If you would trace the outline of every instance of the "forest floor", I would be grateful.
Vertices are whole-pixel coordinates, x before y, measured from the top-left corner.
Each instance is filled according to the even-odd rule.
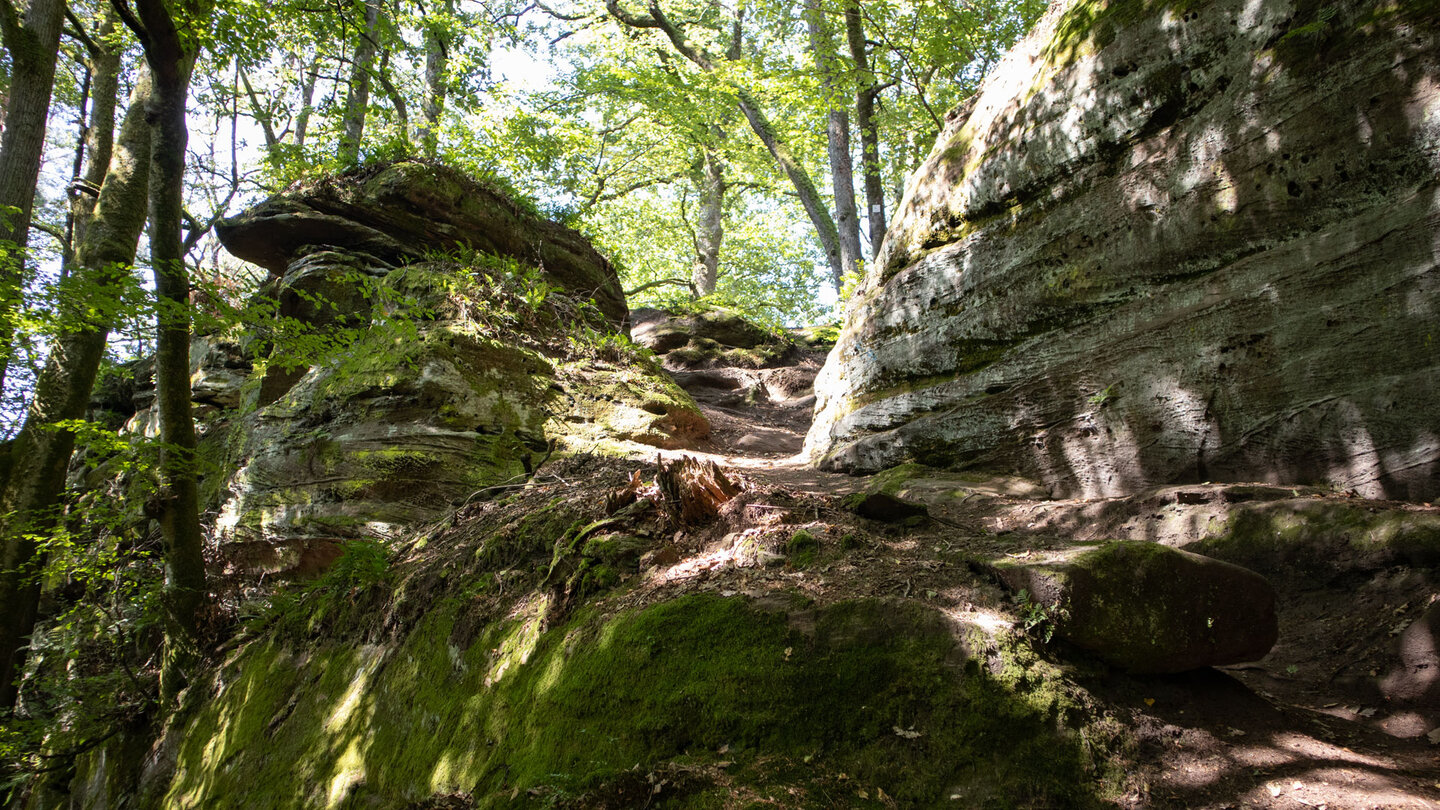
[[[1166,676],[1135,677],[1106,669],[1056,642],[1048,650],[1129,734],[1127,792],[1114,803],[1124,808],[1440,808],[1440,715],[1433,706],[1391,706],[1376,685],[1396,666],[1396,638],[1440,596],[1432,569],[1389,566],[1278,582],[1280,641],[1261,662]],[[1145,537],[1177,546],[1195,538],[1195,519],[1183,520],[1177,501],[1224,501],[1221,485],[1187,487],[1185,500],[1163,491],[1106,502],[1050,499],[1034,485],[1017,479],[958,477],[916,482],[907,496],[928,504],[929,518],[909,526],[861,518],[841,506],[842,496],[866,489],[869,480],[808,469],[799,453],[810,420],[811,400],[740,402],[732,395],[721,405],[702,390],[696,395],[713,426],[709,443],[681,453],[708,458],[747,486],[718,527],[683,544],[692,551],[610,606],[617,610],[695,590],[754,595],[796,590],[822,603],[859,596],[923,600],[960,620],[976,623],[1021,621],[1013,603],[973,562],[977,559],[1026,556],[1033,551],[1112,536]],[[744,534],[783,536],[803,528],[819,537],[822,552],[811,567],[747,564],[737,558]]]

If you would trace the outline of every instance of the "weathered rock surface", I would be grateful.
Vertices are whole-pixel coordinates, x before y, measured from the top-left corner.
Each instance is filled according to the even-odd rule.
[[[624,336],[611,330],[625,318],[625,307],[590,307],[595,272],[613,281],[614,273],[578,234],[527,218],[512,204],[441,166],[403,163],[316,183],[273,199],[229,222],[221,239],[241,256],[271,262],[272,277],[263,292],[276,300],[276,315],[233,342],[200,339],[192,353],[195,399],[211,403],[207,437],[223,555],[234,572],[304,575],[324,570],[348,538],[384,536],[434,519],[469,499],[483,499],[522,483],[557,450],[684,446],[708,434],[709,424],[690,398]],[[509,259],[435,257],[460,245],[508,253]]]
[[[1332,485],[1370,497],[1430,499],[1440,495],[1440,363],[1432,345],[1440,302],[1436,239],[1440,224],[1440,13],[1433,4],[1207,2],[1061,2],[987,82],[973,104],[954,113],[925,165],[912,177],[881,256],[856,297],[838,344],[817,385],[817,418],[807,440],[808,454],[826,468],[868,472],[913,459],[933,466],[1017,473],[1043,481],[1056,495],[1117,495],[1162,483],[1254,480]]]
[[[1173,673],[1202,667],[1258,660],[1267,654],[1278,638],[1275,591],[1261,575],[1229,563],[1143,541],[1115,541],[1086,551],[1062,553],[1036,563],[1000,564],[999,577],[1014,591],[1024,590],[1031,610],[1040,612],[1032,620],[1053,623],[1055,634],[1114,666],[1140,674]]]
[[[301,184],[217,225],[217,233],[231,253],[279,275],[297,274],[294,262],[320,247],[331,246],[368,255],[370,266],[398,265],[422,260],[430,252],[466,249],[513,258],[525,265],[538,268],[548,280],[570,293],[593,300],[615,326],[625,324],[629,312],[614,268],[579,233],[537,215],[507,195],[442,164],[411,160],[363,167],[341,175]]]

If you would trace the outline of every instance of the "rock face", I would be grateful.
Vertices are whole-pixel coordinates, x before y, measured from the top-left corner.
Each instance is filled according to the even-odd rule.
[[[534,218],[454,171],[431,165],[402,163],[327,180],[275,198],[230,221],[220,232],[227,249],[269,265],[273,275],[263,291],[276,301],[276,312],[231,341],[201,340],[193,351],[195,397],[212,405],[205,427],[221,549],[233,572],[307,575],[324,569],[348,538],[381,536],[431,520],[469,499],[482,499],[523,482],[557,450],[635,445],[677,447],[707,435],[710,426],[689,397],[617,329],[627,317],[623,300],[595,293],[618,288],[610,266],[577,234]],[[441,254],[464,245],[507,255]]]
[[[1035,564],[1001,566],[1000,578],[1015,591],[1024,590],[1033,622],[1052,623],[1056,634],[1114,666],[1140,674],[1173,673],[1202,667],[1258,660],[1271,650],[1278,636],[1274,590],[1264,577],[1236,565],[1143,541],[1117,541],[1077,554]]]
[[[508,257],[541,270],[545,279],[565,290],[592,299],[614,324],[623,325],[629,312],[615,270],[581,234],[543,218],[514,199],[441,164],[415,161],[373,165],[296,187],[218,225],[216,231],[229,251],[278,275],[295,273],[294,262],[322,246],[340,247],[392,265],[414,262],[433,252],[465,249]]]
[[[1436,236],[1440,229],[1440,12],[1434,4],[1244,2],[1227,0],[1205,3],[1072,0],[1060,3],[987,81],[972,105],[954,112],[927,162],[911,179],[884,250],[852,304],[842,336],[817,384],[817,419],[807,439],[808,454],[825,468],[865,472],[912,460],[935,466],[1018,473],[1044,481],[1054,494],[1118,495],[1155,484],[1243,480],[1334,485],[1370,497],[1430,499],[1440,494],[1440,356],[1434,349],[1440,302]]]

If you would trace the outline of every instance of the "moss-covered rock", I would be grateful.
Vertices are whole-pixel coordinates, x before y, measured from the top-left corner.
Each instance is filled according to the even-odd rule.
[[[252,643],[226,663],[193,716],[169,731],[178,742],[175,771],[161,806],[169,808],[399,806],[437,796],[465,794],[477,807],[635,805],[656,800],[673,807],[714,807],[738,792],[796,807],[879,806],[886,800],[921,807],[961,801],[968,807],[1091,806],[1099,785],[1073,721],[1034,662],[1000,656],[1029,676],[1018,680],[972,656],[941,614],[912,604],[859,599],[818,609],[797,601],[787,608],[760,608],[744,599],[695,596],[611,616],[585,611],[563,626],[541,630],[543,604],[531,603],[467,644],[455,644],[455,607],[439,606],[394,646],[318,645],[302,652],[273,641]]]
[[[639,309],[633,315],[635,340],[662,358],[668,366],[681,369],[710,368],[718,366],[732,366],[755,369],[778,365],[794,358],[797,352],[796,344],[787,333],[751,322],[738,313],[722,307],[703,307],[675,312],[652,309]]]
[[[1169,673],[1209,666],[1256,660],[1268,653],[1278,636],[1274,590],[1264,577],[1236,565],[1144,541],[1116,541],[1088,549],[1073,550],[1036,563],[999,563],[999,577],[1016,593],[1023,593],[1022,606],[1034,623],[1053,627],[1055,634],[1110,664],[1134,673]]]

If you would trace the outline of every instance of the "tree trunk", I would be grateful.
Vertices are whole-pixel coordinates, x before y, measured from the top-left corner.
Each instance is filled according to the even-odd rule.
[[[197,54],[194,36],[181,36],[165,0],[136,0],[139,21],[126,18],[142,42],[154,85],[147,111],[151,127],[149,217],[151,225],[150,249],[157,297],[157,330],[155,374],[162,449],[159,461],[158,515],[165,547],[165,580],[163,601],[166,617],[166,644],[161,671],[161,701],[171,704],[195,670],[200,658],[200,626],[207,595],[195,457],[196,441],[191,406],[189,358],[190,336],[189,282],[182,239],[184,170],[188,134],[185,115],[189,81]],[[181,8],[189,25],[203,24],[210,12],[202,3],[190,3]]]
[[[817,0],[807,0],[807,19],[817,71],[829,108],[827,119],[827,149],[832,178],[832,187],[835,206],[835,222],[838,232],[842,279],[858,275],[861,257],[859,226],[855,200],[848,111],[837,104],[841,95],[842,71],[834,39],[834,31]]]
[[[319,57],[317,56],[309,62],[302,79],[301,90],[301,107],[296,117],[295,134],[295,144],[298,150],[303,150],[312,108],[313,96],[318,73]]]
[[[343,121],[343,131],[338,149],[338,155],[343,165],[358,163],[370,98],[373,64],[375,59],[380,5],[379,0],[365,0],[365,14],[364,27],[359,36],[352,63]]]
[[[794,157],[785,143],[781,141],[753,96],[746,88],[727,80],[726,84],[736,97],[736,104],[757,136],[776,161],[792,185],[815,229],[830,268],[835,289],[839,292],[843,284],[844,273],[840,258],[839,238],[835,224],[807,171]],[[715,73],[715,63],[710,55],[691,44],[680,29],[664,15],[658,3],[650,3],[649,14],[639,15],[626,11],[617,0],[605,0],[606,10],[620,23],[637,28],[654,28],[663,32],[680,54],[706,72]],[[740,51],[738,34],[733,36],[728,58],[738,58]]]
[[[699,194],[699,206],[695,238],[695,256],[692,268],[692,288],[697,297],[708,295],[714,292],[717,286],[719,259],[723,236],[723,201],[725,192],[724,165],[716,154],[710,149],[705,149],[696,165]]]
[[[748,91],[739,87],[732,87],[737,96],[737,104],[753,130],[780,166],[795,189],[807,214],[816,230],[830,270],[837,294],[843,286],[844,275],[838,231],[809,175],[789,151],[788,146],[778,139],[768,121]]]
[[[856,124],[861,140],[862,172],[868,211],[868,226],[872,259],[878,255],[887,229],[885,210],[885,192],[880,168],[878,128],[875,121],[874,104],[879,91],[874,73],[869,65],[862,20],[858,0],[847,0],[845,10],[847,40],[857,75],[856,112]]]
[[[79,184],[83,189],[72,189],[72,202],[70,208],[70,239],[64,275],[70,275],[76,262],[76,255],[85,241],[87,228],[97,204],[97,195],[109,171],[115,132],[115,117],[123,48],[113,41],[116,19],[113,9],[104,6],[101,23],[93,40],[97,47],[89,53],[92,104],[83,144],[88,163]]]
[[[41,564],[32,537],[44,534],[54,523],[74,442],[73,433],[52,428],[55,422],[83,418],[113,323],[82,320],[75,331],[64,332],[53,348],[40,375],[24,424],[12,444],[12,467],[0,511],[13,516],[4,526],[3,563],[0,568],[0,650],[0,709],[14,705],[13,681],[23,667],[25,640],[33,630],[39,593],[38,580],[25,574],[37,572]],[[75,275],[79,285],[99,294],[119,295],[135,256],[138,239],[145,222],[151,135],[145,109],[150,87],[148,73],[142,71],[120,130],[118,143],[101,184],[91,220],[78,247]]]
[[[442,20],[428,22],[424,34],[424,43],[426,55],[426,67],[425,74],[427,93],[423,107],[423,123],[419,134],[424,152],[428,157],[434,157],[438,151],[439,133],[439,120],[444,108],[447,92],[447,74],[451,43],[447,35],[454,9],[454,0],[444,0]]]
[[[14,334],[12,315],[18,308],[23,291],[24,270],[23,251],[27,245],[38,176],[45,142],[46,126],[52,93],[65,3],[61,0],[31,0],[23,15],[10,0],[0,0],[0,36],[10,59],[9,91],[0,140],[0,395],[3,391]]]
[[[396,124],[400,143],[408,152],[410,143],[409,138],[409,121],[408,106],[403,95],[389,79],[389,64],[390,54],[389,50],[385,50],[381,58],[379,67],[375,77],[391,102],[397,119]]]

